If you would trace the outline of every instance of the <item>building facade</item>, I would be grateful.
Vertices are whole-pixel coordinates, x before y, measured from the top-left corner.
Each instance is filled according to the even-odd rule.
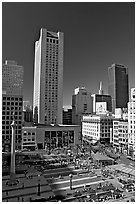
[[[97,94],[93,94],[91,95],[93,99],[93,113],[96,113],[96,106],[98,102],[106,102],[106,109],[108,112],[112,112],[112,100],[110,95],[105,95]]]
[[[110,143],[110,137],[113,125],[113,118],[111,116],[103,115],[86,115],[88,116],[83,116],[82,125],[82,139],[90,143],[94,143],[93,144],[98,141],[100,141],[102,143]]]
[[[109,95],[111,95],[112,99],[112,110],[114,113],[115,109],[116,108],[127,108],[127,104],[129,100],[129,87],[128,80],[128,68],[123,65],[117,64],[112,64],[112,66],[108,68],[108,78],[109,82],[108,89]]]
[[[36,136],[36,129],[38,129],[34,126],[30,126],[32,127],[22,127],[22,148],[20,149],[24,150],[22,149],[27,149],[35,151],[37,149]]]
[[[100,104],[98,103],[106,102],[106,109],[105,107],[106,111],[111,112],[112,112],[112,99],[110,95],[108,95],[104,94],[104,92],[102,86],[102,82],[101,80],[99,87],[99,93],[97,94],[93,94],[91,95],[93,100],[93,113],[95,114],[97,111],[97,103]]]
[[[14,61],[6,60],[2,67],[2,145],[3,151],[10,151],[11,143],[11,133],[12,135],[11,128],[12,116],[13,112],[15,112],[16,128],[15,137],[15,141],[16,149],[21,149],[22,128],[22,120],[23,100],[23,80],[24,70],[23,66],[18,65],[16,61]]]
[[[66,125],[64,124],[68,125],[72,125],[72,108],[68,108],[68,109],[63,108],[63,124]]]
[[[62,123],[62,119],[63,97],[63,47],[64,35],[61,31],[57,33],[49,31],[43,27],[40,31],[40,37],[38,41],[36,41],[35,46],[35,54],[34,77],[34,82],[33,105],[33,113],[35,113],[35,118],[36,122],[49,125],[50,124],[60,124]],[[37,117],[36,114],[36,108],[37,110]]]
[[[132,88],[131,91],[131,100],[132,101],[128,102],[128,143],[129,155],[133,156],[134,158],[135,156],[135,88]]]
[[[93,106],[91,94],[87,91],[85,87],[81,87],[83,88],[76,88],[73,96],[72,97],[72,124],[79,125],[81,124],[81,122],[83,114],[91,114],[93,111],[92,105]]]
[[[31,127],[23,127],[22,136],[22,149],[26,148],[29,149],[34,149],[32,148],[39,149],[51,149],[67,147],[67,148],[73,146],[82,144],[81,143],[81,127],[76,125],[53,125],[47,126],[40,124],[39,125]]]
[[[113,121],[113,134],[111,142],[112,143],[114,148],[115,148],[115,151],[117,151],[121,153],[125,153],[128,154],[128,120],[125,120],[121,118],[122,119],[115,118]]]
[[[25,122],[29,123],[27,122],[32,123],[33,121],[33,114],[32,107],[29,101],[23,101],[23,125]]]

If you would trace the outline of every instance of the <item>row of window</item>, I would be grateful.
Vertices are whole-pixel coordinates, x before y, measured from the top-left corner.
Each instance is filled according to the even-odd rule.
[[[35,138],[23,138],[23,142],[34,141],[35,141]]]
[[[123,132],[124,133],[128,133],[128,132],[127,128],[126,130],[121,129],[117,130],[122,133]]]
[[[12,120],[7,120],[5,121],[6,120],[2,121],[2,125],[6,124],[10,124],[11,126]],[[22,124],[22,121],[16,121],[17,126],[18,124]]]
[[[22,102],[17,103],[19,102],[17,102],[13,103],[15,102],[10,102],[12,103],[8,102],[7,103],[3,101],[2,105],[5,106],[11,106],[9,105],[14,106],[22,106]]]
[[[12,117],[13,112],[7,111],[2,111],[2,115],[4,116],[9,115],[7,116],[11,115]],[[15,112],[15,120],[17,116],[18,115],[22,115],[22,112]],[[19,119],[22,119],[22,116],[19,116]]]
[[[34,132],[26,132],[24,131],[23,135],[36,135],[36,133]]]
[[[85,131],[83,131],[83,134],[91,135],[96,136],[100,135],[97,133]]]
[[[50,58],[51,57],[52,59],[54,55],[54,59],[56,57],[57,59],[58,55],[58,50],[52,49],[48,49],[47,51],[47,55],[46,56]]]
[[[8,128],[11,126],[6,127],[8,126],[2,126],[2,134],[11,134],[12,132],[11,128]],[[21,134],[22,133],[22,129],[19,127],[15,130],[15,134]]]
[[[58,52],[53,52],[51,53],[47,52],[46,57],[48,60],[48,61],[52,59],[53,59],[53,54],[56,58],[55,62],[56,60],[58,62],[57,56],[58,58]]]
[[[2,139],[11,139],[11,135],[7,134],[9,135],[2,135]],[[17,140],[20,139],[21,140],[22,139],[21,135],[16,135],[15,139]]]
[[[3,97],[3,100],[7,101],[5,100],[10,101],[22,101],[24,99],[20,98],[8,97]]]
[[[99,120],[94,120],[88,119],[90,120],[87,119],[82,120],[84,121],[84,124],[87,124],[85,123],[90,124],[95,123],[96,124],[100,124],[104,126],[107,125],[105,126],[112,125],[113,125],[113,123],[109,121],[110,122],[105,122],[105,123]]]
[[[53,39],[51,38],[47,38],[47,43],[49,44],[50,43],[54,43],[58,44],[58,40]]]
[[[13,118],[12,113],[10,116],[5,114],[5,115],[2,116],[2,120],[12,120]],[[21,114],[20,115],[16,115],[15,118],[15,120],[21,120],[22,117],[20,116]]]

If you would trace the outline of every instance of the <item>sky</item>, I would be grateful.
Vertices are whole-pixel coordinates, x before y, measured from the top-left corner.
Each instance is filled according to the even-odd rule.
[[[44,2],[40,3],[32,2],[29,3],[25,2],[2,2],[2,61],[9,60],[16,60],[18,64],[24,66],[24,100],[29,100],[32,104],[33,96],[34,64],[34,43],[39,39],[40,33],[40,28],[46,28],[50,31],[57,32],[59,31],[64,33],[64,56],[63,87],[63,105],[72,105],[72,94],[74,93],[74,89],[78,87],[86,87],[91,94],[98,93],[99,87],[99,82],[102,81],[103,85],[104,93],[108,94],[108,67],[115,63],[123,64],[128,67],[129,79],[129,88],[135,87],[135,9],[133,1],[129,3],[127,2],[108,2],[104,3],[100,2]]]

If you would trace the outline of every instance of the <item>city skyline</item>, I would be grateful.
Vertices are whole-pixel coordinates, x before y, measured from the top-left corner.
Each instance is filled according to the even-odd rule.
[[[64,33],[64,66],[63,89],[64,100],[63,101],[63,105],[71,105],[72,96],[75,88],[84,86],[93,94],[98,93],[99,87],[99,82],[103,80],[103,86],[104,94],[108,93],[108,68],[112,63],[122,64],[128,67],[129,75],[129,90],[133,87],[135,87],[135,56],[134,58],[135,52],[134,48],[135,46],[135,20],[134,3],[88,3],[51,3],[3,3],[2,24],[2,39],[3,45],[2,49],[3,55],[3,62],[6,60],[15,60],[24,66],[24,100],[30,100],[32,104],[33,93],[34,63],[34,42],[38,39],[40,28],[46,28],[55,32],[59,31]]]

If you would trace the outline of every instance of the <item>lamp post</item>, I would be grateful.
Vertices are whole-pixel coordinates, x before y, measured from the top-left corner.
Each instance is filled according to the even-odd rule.
[[[114,197],[113,196],[114,190],[111,190],[112,196],[113,199]]]
[[[70,179],[70,190],[72,190],[72,176],[73,178],[72,174],[69,175]]]
[[[40,196],[40,175],[38,175],[38,190],[37,195]]]

